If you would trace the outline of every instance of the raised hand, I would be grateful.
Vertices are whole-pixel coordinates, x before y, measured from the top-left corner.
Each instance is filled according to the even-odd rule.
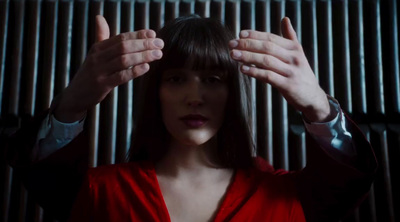
[[[152,30],[142,30],[134,32],[124,33],[109,38],[109,27],[104,17],[98,15],[96,18],[96,42],[91,48],[85,61],[80,68],[67,88],[63,91],[59,102],[54,111],[54,115],[59,121],[66,122],[73,122],[82,118],[87,110],[91,107],[102,101],[113,88],[144,74],[149,70],[149,62],[162,58],[162,50],[164,43],[161,39],[155,38],[157,34]]]
[[[231,57],[237,61],[243,63],[241,70],[244,74],[248,75],[270,84],[278,90],[290,104],[303,113],[308,120],[312,122],[323,122],[331,119],[329,102],[325,93],[319,85],[317,80],[307,60],[301,45],[297,39],[295,31],[290,22],[289,18],[283,18],[281,24],[283,37],[270,33],[254,31],[255,30],[244,30],[240,32],[240,39],[230,41],[229,45],[231,49]]]

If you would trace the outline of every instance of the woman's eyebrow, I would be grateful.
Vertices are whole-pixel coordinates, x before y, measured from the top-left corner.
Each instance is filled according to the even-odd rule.
[[[202,75],[206,76],[215,75],[221,77],[226,77],[227,73],[227,71],[222,69],[209,69],[202,71]]]
[[[171,76],[174,75],[183,75],[185,74],[185,70],[183,69],[169,69],[171,70],[164,71],[162,76],[165,77]]]

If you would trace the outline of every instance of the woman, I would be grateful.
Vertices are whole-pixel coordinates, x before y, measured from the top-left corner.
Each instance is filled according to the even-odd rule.
[[[240,38],[235,40],[219,22],[194,16],[179,18],[166,25],[157,36],[150,30],[121,34],[109,39],[108,25],[103,17],[97,16],[97,37],[99,41],[93,46],[84,64],[54,106],[54,118],[65,123],[74,122],[83,118],[87,109],[99,102],[116,86],[143,75],[140,98],[142,99],[134,131],[129,163],[90,169],[72,211],[71,221],[273,221],[314,221],[326,221],[335,220],[352,208],[369,189],[376,164],[371,149],[358,130],[350,123],[338,134],[343,145],[335,148],[331,143],[334,136],[316,133],[321,126],[308,128],[314,139],[315,147],[310,149],[315,157],[309,158],[308,166],[301,172],[289,174],[275,170],[263,160],[251,157],[253,148],[248,123],[248,76],[254,77],[277,88],[289,103],[302,112],[307,124],[329,122],[324,125],[343,125],[346,121],[341,112],[319,86],[307,61],[288,18],[282,20],[282,36],[248,30],[241,31]],[[44,144],[33,157],[40,160],[55,151]],[[240,67],[242,74],[238,70],[237,62],[243,63]],[[346,136],[349,128],[351,137]]]

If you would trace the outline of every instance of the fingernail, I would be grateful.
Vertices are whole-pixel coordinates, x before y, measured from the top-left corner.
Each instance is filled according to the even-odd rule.
[[[234,50],[233,50],[233,57],[238,58],[239,58],[243,55],[242,54],[240,51]]]
[[[240,33],[241,37],[244,37],[245,38],[249,36],[249,35],[248,31],[241,31]]]
[[[143,70],[147,70],[148,69],[148,65],[147,64],[143,64],[139,67]]]
[[[243,71],[249,71],[250,69],[250,67],[246,65],[243,65],[242,68]]]
[[[162,52],[159,50],[153,50],[152,53],[153,56],[157,58],[160,58],[162,56]]]
[[[292,25],[291,22],[290,18],[288,16],[287,18],[289,25]]]
[[[233,48],[237,47],[239,43],[238,42],[237,40],[232,40],[229,42],[229,46],[232,48]]]
[[[159,39],[155,39],[153,42],[153,43],[156,47],[161,48],[164,46],[164,42],[163,41]]]

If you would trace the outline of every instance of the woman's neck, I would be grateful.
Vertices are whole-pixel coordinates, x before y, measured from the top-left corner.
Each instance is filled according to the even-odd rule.
[[[206,143],[199,146],[191,146],[182,144],[175,141],[171,141],[168,148],[168,152],[166,154],[156,165],[157,174],[161,174],[170,176],[174,177],[189,176],[199,176],[210,173],[210,171],[214,171],[217,169],[221,169],[221,165],[217,154],[217,150],[218,146],[217,140],[215,137]]]

